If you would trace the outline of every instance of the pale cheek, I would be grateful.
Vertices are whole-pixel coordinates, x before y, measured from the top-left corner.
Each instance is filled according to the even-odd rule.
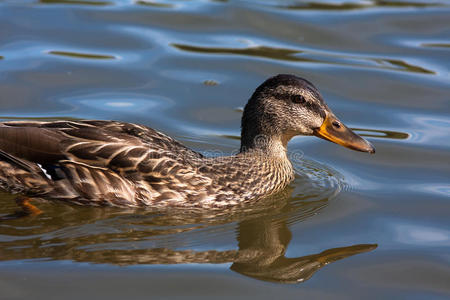
[[[310,118],[308,118],[308,114],[307,114],[302,111],[298,111],[297,114],[294,128],[296,128],[297,133],[302,134],[309,134],[310,128],[312,124]]]
[[[315,128],[319,128],[323,123],[323,119],[318,117],[318,118],[313,121],[315,121],[312,127]]]
[[[310,114],[308,114],[303,113],[298,115],[298,119],[296,123],[297,132],[300,134],[307,135],[312,135],[315,128],[319,128],[322,125],[323,121],[319,116],[313,116]]]

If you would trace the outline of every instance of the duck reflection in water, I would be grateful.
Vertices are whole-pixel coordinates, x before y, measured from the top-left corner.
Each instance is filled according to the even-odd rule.
[[[290,196],[293,189],[289,188],[258,206],[260,210],[240,208],[233,211],[191,213],[189,214],[169,212],[125,212],[121,210],[97,209],[47,204],[46,211],[59,210],[54,212],[20,220],[4,220],[0,225],[4,225],[2,234],[11,237],[6,241],[0,241],[0,260],[40,259],[59,260],[68,260],[104,264],[125,265],[204,264],[215,264],[232,263],[230,269],[240,274],[260,280],[283,283],[296,283],[305,281],[321,268],[330,263],[353,255],[370,251],[376,248],[377,244],[362,244],[329,249],[316,254],[287,258],[285,254],[292,236],[287,224],[300,221],[316,214],[327,205],[329,198],[304,199],[306,195]],[[177,250],[175,245],[183,244],[186,238],[192,241],[196,239],[205,240],[209,239],[205,232],[216,230],[237,222],[238,250],[217,250],[197,251],[192,249],[184,250]],[[23,228],[28,228],[26,235]],[[28,234],[29,239],[23,237]]]
[[[376,248],[377,244],[362,244],[329,249],[316,254],[291,258],[284,257],[292,235],[285,222],[272,222],[265,220],[254,220],[250,221],[245,221],[239,224],[239,250],[235,259],[231,267],[231,270],[247,276],[266,281],[285,283],[293,283],[302,282],[308,279],[317,271],[324,266],[332,262],[357,254],[370,251]]]

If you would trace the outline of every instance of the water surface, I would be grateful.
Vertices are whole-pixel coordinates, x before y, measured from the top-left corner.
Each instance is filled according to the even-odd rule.
[[[374,156],[355,152],[312,137],[295,137],[288,146],[296,169],[296,179],[286,190],[254,206],[234,208],[223,212],[131,210],[71,206],[60,203],[38,203],[44,213],[35,217],[12,219],[6,218],[18,209],[11,194],[0,195],[0,299],[46,298],[50,299],[109,298],[224,298],[287,299],[303,297],[318,298],[388,298],[425,299],[449,297],[450,195],[450,138],[449,104],[450,4],[444,0],[330,1],[142,1],[25,0],[0,2],[0,119],[111,119],[139,123],[161,130],[197,150],[210,155],[231,154],[239,148],[239,128],[242,109],[255,87],[268,77],[280,73],[292,73],[309,79],[318,87],[337,116],[374,144],[377,152]]]

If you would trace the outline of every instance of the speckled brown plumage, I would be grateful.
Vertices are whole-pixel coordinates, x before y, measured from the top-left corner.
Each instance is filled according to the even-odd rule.
[[[241,151],[237,155],[224,157],[208,158],[188,148],[166,135],[145,126],[120,122],[88,120],[80,121],[32,122],[0,122],[0,187],[12,192],[28,196],[62,200],[78,204],[120,206],[171,206],[220,208],[254,200],[281,190],[294,178],[293,168],[287,157],[286,150],[287,143],[292,136],[300,134],[310,135],[321,126],[326,116],[334,116],[312,84],[305,80],[291,75],[278,75],[267,80],[254,92],[245,109],[243,117]]]

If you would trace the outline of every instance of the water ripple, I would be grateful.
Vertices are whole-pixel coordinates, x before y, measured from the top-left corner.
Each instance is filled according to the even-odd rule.
[[[44,4],[60,4],[77,5],[81,5],[100,6],[104,6],[113,5],[114,3],[115,2],[107,1],[93,1],[73,0],[39,0],[39,3]]]
[[[410,135],[407,133],[395,131],[382,130],[368,129],[356,128],[352,128],[352,130],[357,131],[359,135],[367,137],[372,137],[388,139],[400,139],[398,140],[408,139]]]
[[[284,4],[279,2],[275,2],[267,4],[266,5],[283,9],[294,10],[333,10],[338,11],[357,10],[373,8],[406,8],[411,7],[415,8],[430,7],[435,7],[444,6],[448,5],[444,2],[432,1],[400,1],[378,0],[374,0],[370,1],[360,1],[356,2],[346,1],[304,1],[302,2],[296,1],[290,4]]]
[[[421,46],[424,47],[441,48],[450,48],[450,43],[422,43]]]
[[[111,60],[109,59],[119,59],[119,57],[111,55],[101,54],[81,53],[77,52],[61,51],[57,51],[51,50],[53,51],[49,51],[46,53],[53,55],[61,56],[73,58],[86,59]]]
[[[73,97],[69,97],[62,100],[63,102],[68,104],[73,107],[74,110],[89,110],[93,109],[103,111],[107,111],[124,113],[139,114],[139,112],[147,115],[150,111],[154,112],[163,110],[173,106],[173,101],[166,97],[155,96],[149,97],[148,95],[130,94],[122,94],[116,93],[112,94],[106,93],[98,93],[94,94]]]
[[[275,8],[289,10],[310,10],[333,11],[344,11],[359,10],[377,8],[413,8],[436,7],[449,6],[445,1],[390,1],[388,0],[342,1],[268,1],[264,3],[257,1],[248,0],[246,1],[235,1],[238,2],[244,2],[254,4],[262,5]],[[39,0],[38,2],[42,4],[55,4],[78,5],[99,6],[124,5],[124,2],[119,0],[110,1],[76,0]],[[174,8],[178,3],[163,2],[147,0],[137,0],[135,1],[129,1],[125,2],[125,5],[138,5],[162,8]],[[223,0],[212,0],[205,2],[221,2],[229,5],[234,3],[234,2]],[[191,3],[197,3],[202,1],[190,1]]]
[[[362,67],[366,69],[374,68],[387,70],[408,72],[413,73],[432,74],[436,74],[436,72],[420,66],[414,65],[403,60],[388,58],[368,57],[340,54],[336,54],[324,53],[319,51],[303,50],[297,50],[293,49],[264,46],[255,46],[244,48],[207,47],[172,43],[171,46],[182,51],[206,54],[225,54],[240,55],[254,57],[260,57],[269,59],[296,62],[305,62],[357,67]],[[303,57],[299,57],[300,53]]]
[[[166,3],[150,1],[145,0],[147,1],[137,0],[139,1],[135,1],[135,4],[139,5],[155,7],[162,8],[174,8],[175,6],[175,5],[170,3]]]

